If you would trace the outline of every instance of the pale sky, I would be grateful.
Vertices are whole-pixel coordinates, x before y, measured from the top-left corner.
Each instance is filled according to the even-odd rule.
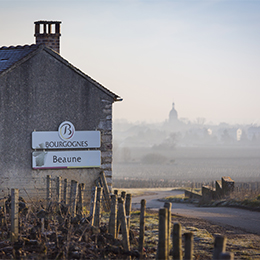
[[[217,123],[222,122],[233,123],[255,123],[260,125],[260,1],[246,0],[167,0],[73,0],[69,1],[57,0],[46,1],[38,0],[25,1],[21,0],[0,0],[0,46],[21,45],[35,43],[34,35],[34,21],[41,20],[51,20],[62,21],[61,28],[61,56],[107,88],[122,97],[123,101],[114,104],[113,119],[126,119],[131,122],[161,122],[166,120],[174,101],[179,117],[193,121],[199,117],[204,117],[209,122]]]

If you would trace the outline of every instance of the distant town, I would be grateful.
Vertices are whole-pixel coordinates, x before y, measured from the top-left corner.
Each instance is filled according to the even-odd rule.
[[[197,118],[195,122],[192,122],[187,119],[179,118],[178,113],[175,108],[175,104],[173,103],[168,119],[163,122],[151,124],[147,123],[130,123],[125,120],[114,120],[114,145],[121,148],[126,147],[142,147],[158,149],[172,149],[178,147],[201,147],[205,146],[208,147],[223,146],[221,147],[230,146],[234,147],[249,146],[260,146],[260,126],[252,124],[248,125],[239,125],[241,124],[231,125],[226,123],[222,123],[215,125],[207,124],[205,118]]]

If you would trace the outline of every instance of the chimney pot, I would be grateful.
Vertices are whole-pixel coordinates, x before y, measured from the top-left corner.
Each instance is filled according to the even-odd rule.
[[[60,26],[61,22],[59,21],[36,21],[35,23],[34,21],[35,27],[35,32],[34,36],[36,37],[36,44],[43,44],[48,47],[52,49],[58,53],[60,53],[60,35],[61,37],[60,30]],[[55,25],[55,33],[52,33],[52,25]],[[40,26],[43,26],[43,33],[40,32]],[[48,26],[48,33],[47,30],[47,24]]]

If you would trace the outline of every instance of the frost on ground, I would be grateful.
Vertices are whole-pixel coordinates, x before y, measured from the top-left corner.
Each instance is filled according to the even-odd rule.
[[[182,226],[182,234],[188,232],[192,232],[194,236],[194,260],[203,259],[211,259],[213,254],[214,240],[214,235],[225,235],[227,238],[227,244],[226,251],[235,253],[235,259],[260,259],[260,236],[248,233],[242,230],[228,226],[222,227],[204,220],[184,217],[172,215],[172,226],[175,222],[179,222]],[[158,240],[158,212],[147,211],[146,220],[145,246],[148,259],[155,258]],[[139,214],[137,212],[132,215],[131,219],[132,223],[131,227],[137,235],[138,233]],[[184,239],[183,241],[183,247],[184,245]]]

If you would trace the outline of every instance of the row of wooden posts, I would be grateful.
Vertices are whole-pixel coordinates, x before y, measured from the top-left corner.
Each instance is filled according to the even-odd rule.
[[[193,233],[191,232],[184,234],[185,245],[184,250],[184,254],[183,256],[181,223],[174,223],[172,230],[171,227],[171,209],[172,203],[166,202],[163,208],[159,208],[159,223],[158,246],[156,258],[166,260],[170,258],[170,239],[172,234],[172,249],[171,251],[172,259],[177,260],[192,260],[194,252],[193,237]],[[118,192],[116,189],[113,195],[111,195],[111,210],[109,222],[109,232],[116,238],[118,237],[120,225],[121,223],[121,228],[124,251],[130,251],[129,235],[131,208],[131,194],[127,194],[123,191],[120,198],[118,196]],[[215,239],[213,255],[213,260],[222,259],[227,259],[231,260],[234,259],[234,254],[226,252],[226,237],[218,235]],[[141,260],[145,254],[143,250],[145,242],[145,222],[146,200],[141,200],[140,215],[139,243],[138,248]]]
[[[70,200],[69,198],[70,213],[73,217],[77,214],[82,215],[83,206],[84,202],[84,194],[85,184],[83,183],[78,184],[78,182],[74,180],[71,180],[70,189]],[[62,178],[60,177],[56,177],[56,198],[55,202],[59,204],[61,202],[65,205],[69,204],[68,203],[68,198],[67,200],[68,190],[69,184],[67,179],[64,179],[63,184],[63,195],[62,192]],[[47,209],[53,200],[52,187],[52,180],[51,175],[47,175],[46,183],[47,183],[46,191]]]
[[[186,259],[190,260],[193,259],[193,233],[185,233],[184,236],[185,243],[183,256],[182,241],[182,233],[180,223],[174,223],[173,228],[171,228],[171,203],[165,203],[164,208],[159,208],[159,229],[158,240],[157,259],[169,259],[170,255],[170,245],[171,231],[172,233],[172,247],[171,254],[173,259]],[[132,198],[131,194],[127,194],[123,191],[119,197],[118,190],[114,190],[114,194],[111,195],[111,202],[110,215],[108,227],[108,231],[115,238],[119,238],[119,231],[121,230],[124,251],[130,251],[130,243],[129,238],[130,222]],[[103,187],[94,187],[93,189],[90,214],[92,217],[89,224],[100,228],[101,222],[102,200],[103,191]],[[82,195],[84,187],[83,185],[78,185],[76,181],[71,181],[70,207],[71,217],[78,213],[82,214],[83,197]],[[19,189],[11,189],[11,237],[14,241],[18,235],[19,195]],[[215,239],[213,255],[213,259],[234,259],[234,254],[225,252],[226,244],[226,238],[223,236],[216,236]],[[145,223],[146,201],[142,199],[141,203],[140,214],[140,226],[138,250],[140,254],[140,258],[144,257],[145,231]],[[47,188],[47,202],[49,203],[51,199],[51,196]],[[79,210],[81,205],[81,209],[76,213],[76,208],[77,202]],[[49,188],[48,180],[47,181],[47,187]],[[46,178],[50,180],[50,176]],[[64,194],[66,190],[64,187]]]
[[[171,252],[173,260],[183,260],[181,259],[189,260],[193,259],[194,250],[193,237],[193,232],[184,233],[184,254],[183,256],[182,242],[182,238],[181,223],[174,223],[172,230],[171,227],[171,203],[167,202],[164,204],[164,208],[159,208],[159,235],[158,242],[157,259],[169,259],[170,255],[170,238],[172,234],[172,248]],[[217,235],[215,238],[213,254],[212,260],[227,259],[231,260],[234,259],[234,254],[226,252],[226,236]]]
[[[62,177],[56,177],[56,179],[52,179],[50,175],[47,175],[47,188],[46,190],[47,208],[50,203],[55,197],[55,202],[59,204],[61,202],[65,205],[69,204],[70,208],[70,213],[73,217],[77,214],[82,216],[82,212],[84,203],[84,199],[85,183],[79,183],[75,180],[71,180],[70,187],[70,195],[68,201],[68,192],[69,184],[67,179],[64,179],[63,184],[63,195],[62,192]],[[96,186],[93,187],[91,193],[91,215],[95,211],[96,207],[93,208],[93,205],[102,201],[103,207],[104,210],[109,211],[110,209],[110,198],[109,194],[110,194],[109,190],[104,173],[102,171],[96,181]],[[54,196],[53,191],[52,184],[52,180],[56,180],[56,196]],[[99,207],[96,208],[99,210]]]

